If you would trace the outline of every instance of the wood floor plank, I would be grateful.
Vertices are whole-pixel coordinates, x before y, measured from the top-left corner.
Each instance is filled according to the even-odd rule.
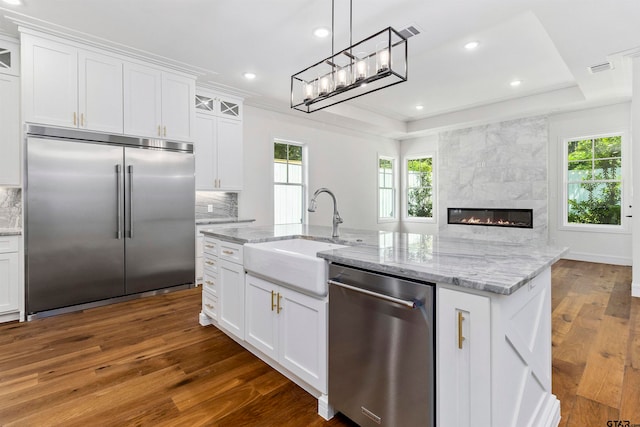
[[[567,427],[603,427],[607,426],[607,421],[619,419],[619,410],[588,399],[577,395],[575,402],[571,412],[568,416]]]
[[[620,410],[620,415],[621,419],[630,421],[635,424],[640,424],[640,370],[627,365],[625,371],[624,380],[624,384],[622,392],[622,400]]]

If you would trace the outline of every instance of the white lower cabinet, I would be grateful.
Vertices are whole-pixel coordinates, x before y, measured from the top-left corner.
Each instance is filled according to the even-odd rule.
[[[243,266],[220,258],[218,268],[219,294],[218,321],[221,328],[240,339],[244,339],[245,288],[244,283],[244,270]]]
[[[552,391],[551,373],[552,369],[551,338],[551,269],[547,268],[532,280],[510,295],[504,295],[461,288],[455,290],[449,285],[438,285],[437,296],[437,390],[436,394],[438,427],[460,427],[475,426],[498,427],[556,427],[560,420],[560,403]]]
[[[0,321],[23,320],[23,305],[20,269],[20,259],[19,254],[20,240],[20,236],[0,236]]]
[[[246,291],[245,340],[269,357],[322,393],[327,393],[327,298],[314,298],[287,288],[247,274],[245,281]]]
[[[439,426],[469,427],[474,426],[491,426],[491,349],[490,302],[488,297],[476,295],[439,287],[437,296],[438,306],[438,329],[437,352],[439,361],[438,382],[438,402]]]

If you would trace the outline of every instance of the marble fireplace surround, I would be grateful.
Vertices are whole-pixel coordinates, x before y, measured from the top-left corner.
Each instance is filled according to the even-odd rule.
[[[548,230],[548,188],[547,175],[548,119],[545,115],[496,123],[464,129],[441,132],[438,139],[438,202],[439,234],[446,235],[500,241],[546,243]],[[472,227],[462,224],[447,224],[447,209],[462,207],[533,209],[533,228],[476,226]]]

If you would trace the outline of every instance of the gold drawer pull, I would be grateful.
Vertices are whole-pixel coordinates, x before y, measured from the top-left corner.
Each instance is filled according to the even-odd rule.
[[[204,262],[207,264],[210,265],[215,265],[215,262],[209,261],[208,260]]]
[[[214,308],[215,307],[210,304],[205,304],[205,307],[210,308],[208,309],[213,310]]]
[[[462,312],[458,312],[458,348],[461,349],[463,348],[463,340],[464,342],[465,338],[463,335],[462,327],[462,323],[465,319],[462,314]]]
[[[214,249],[216,247],[213,245],[205,245],[206,248]]]
[[[283,309],[280,304],[282,296],[278,293],[277,300],[277,314],[279,314],[282,309]]]
[[[206,284],[214,286],[216,284],[213,282],[208,280],[204,282],[206,283]]]
[[[234,253],[233,251],[225,250],[222,251],[222,252],[227,255],[233,255]]]
[[[276,304],[274,302],[274,297],[276,293],[272,290],[271,293],[271,311],[273,311],[275,307],[276,309]]]

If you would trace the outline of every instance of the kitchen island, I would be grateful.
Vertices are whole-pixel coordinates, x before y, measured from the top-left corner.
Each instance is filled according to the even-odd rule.
[[[438,426],[557,426],[560,418],[559,401],[551,392],[551,265],[564,254],[565,249],[534,245],[462,239],[438,236],[362,230],[341,229],[341,237],[333,240],[330,227],[295,225],[238,228],[204,231],[205,237],[220,245],[230,244],[240,265],[242,244],[297,238],[303,238],[336,243],[347,247],[318,253],[319,257],[331,262],[374,272],[436,284],[436,413]],[[333,411],[327,404],[326,388],[310,386],[294,374],[289,377],[319,399],[319,413],[329,419]],[[217,323],[215,319],[208,322],[204,301],[201,323]],[[243,269],[237,270],[238,286]],[[244,346],[260,355],[250,344]],[[235,297],[244,299],[244,290]]]

